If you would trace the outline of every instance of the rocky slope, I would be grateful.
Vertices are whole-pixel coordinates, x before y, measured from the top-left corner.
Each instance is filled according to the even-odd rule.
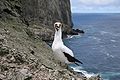
[[[0,0],[0,80],[50,80],[56,80],[54,79],[60,80],[58,79],[66,80],[77,79],[81,80],[86,79],[85,77],[81,75],[77,75],[63,68],[58,64],[60,62],[55,59],[53,54],[52,53],[51,48],[42,40],[52,40],[54,31],[52,26],[55,21],[60,21],[64,23],[64,28],[63,28],[65,33],[69,33],[71,30],[72,25],[70,9],[70,4],[69,0],[42,0]],[[95,79],[90,79],[93,80],[98,80],[97,79],[93,78]]]
[[[41,39],[32,37],[35,36],[31,33],[28,34],[29,31],[26,28],[27,26],[21,23],[19,23],[15,21],[1,21],[0,24],[0,80],[56,80],[69,80],[73,79],[74,80],[99,80],[99,77],[92,77],[89,79],[88,79],[83,75],[71,72],[68,70],[64,68],[59,65],[59,61],[57,61],[52,53],[51,48],[44,42]]]
[[[26,32],[25,26],[26,28],[26,26],[20,23],[16,23],[9,21],[11,22],[0,22],[0,79],[3,80],[37,80],[46,79],[44,80],[53,79],[51,80],[58,79],[66,79],[75,78],[75,76],[67,70],[60,67],[59,65],[55,60],[52,54],[51,48],[44,42],[39,39],[30,37],[29,36]]]

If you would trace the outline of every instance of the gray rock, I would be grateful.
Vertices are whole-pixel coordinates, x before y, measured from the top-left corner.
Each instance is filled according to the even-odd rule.
[[[4,46],[3,46],[1,47],[0,48],[0,56],[6,56],[4,55],[9,54],[9,50],[8,47]]]
[[[6,78],[5,75],[0,74],[0,80],[2,80]]]

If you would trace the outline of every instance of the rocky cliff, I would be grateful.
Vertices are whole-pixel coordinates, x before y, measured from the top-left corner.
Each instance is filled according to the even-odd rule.
[[[56,80],[62,79],[60,80],[78,79],[83,80],[81,79],[86,79],[84,76],[80,75],[76,75],[73,73],[59,66],[58,61],[54,57],[52,53],[51,48],[42,40],[51,40],[53,37],[54,30],[53,29],[53,23],[56,21],[60,21],[65,24],[64,25],[64,32],[68,34],[71,30],[72,25],[70,7],[70,1],[68,0],[0,0],[0,80],[49,80],[53,80],[58,79]]]
[[[62,1],[60,0],[0,0],[0,15],[1,19],[5,20],[8,19],[15,20],[16,17],[17,19],[17,20],[21,21],[28,26],[30,27],[27,29],[31,29],[29,31],[33,32],[36,36],[41,38],[46,41],[47,40],[52,40],[53,38],[53,34],[54,32],[53,27],[53,23],[57,21],[61,21],[64,25],[63,31],[65,32],[63,33],[70,33],[72,25],[71,17],[70,2],[69,0]],[[42,27],[42,28],[40,27],[41,25]],[[36,28],[37,25],[37,30]],[[43,28],[44,26],[44,30]]]
[[[56,21],[60,21],[65,24],[69,26],[70,27],[72,26],[71,15],[70,5],[70,1],[68,0],[63,0],[65,1],[59,0],[25,0],[21,2],[22,6],[23,14],[22,12],[22,17],[25,17],[23,18],[29,22],[29,23],[34,21],[34,22],[42,24],[49,26],[49,28],[53,29],[53,27],[52,27],[54,22]]]

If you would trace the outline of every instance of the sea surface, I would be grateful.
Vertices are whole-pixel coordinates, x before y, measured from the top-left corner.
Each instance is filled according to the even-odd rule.
[[[89,77],[90,76],[95,74],[99,74],[102,76],[103,80],[120,80],[120,14],[116,13],[109,13],[111,14],[105,13],[73,13],[72,15],[72,19],[74,24],[74,28],[81,29],[85,31],[85,34],[81,34],[76,36],[72,36],[66,39],[64,39],[65,45],[66,45],[71,49],[72,49],[74,53],[76,58],[83,62],[83,64],[79,66],[74,65],[70,65],[77,71],[78,71],[82,72]]]

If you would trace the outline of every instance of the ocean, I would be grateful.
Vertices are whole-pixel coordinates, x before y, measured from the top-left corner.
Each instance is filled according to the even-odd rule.
[[[118,13],[81,13],[74,13],[72,14],[72,18],[74,25],[73,29],[74,28],[77,29],[81,29],[85,31],[85,32],[86,33],[75,36],[71,36],[70,38],[64,39],[64,41],[65,45],[72,49],[74,53],[76,58],[83,62],[83,64],[79,66],[74,65],[70,65],[76,70],[82,72],[89,77],[90,76],[96,74],[100,74],[103,79],[104,80],[120,80],[120,14]]]

